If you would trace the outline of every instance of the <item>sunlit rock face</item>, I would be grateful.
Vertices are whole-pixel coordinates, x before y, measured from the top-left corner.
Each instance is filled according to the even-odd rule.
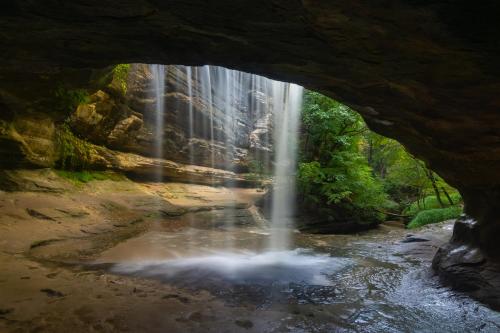
[[[111,1],[12,1],[2,7],[0,44],[2,49],[0,65],[2,100],[35,99],[56,86],[62,76],[73,83],[83,82],[88,68],[102,68],[114,63],[215,64],[266,75],[272,78],[295,82],[326,94],[352,106],[359,111],[373,130],[399,140],[413,153],[424,160],[451,184],[459,188],[465,199],[466,211],[480,221],[481,229],[479,246],[494,256],[500,254],[500,243],[494,240],[500,232],[500,171],[500,60],[500,26],[498,22],[500,7],[497,1],[459,2],[425,0],[363,1],[258,1],[126,1],[117,6]],[[122,127],[137,126],[138,120],[130,119]],[[41,103],[30,103],[26,109],[39,107]],[[9,113],[1,102],[2,116]],[[63,76],[63,71],[74,71],[72,76]]]
[[[81,104],[69,118],[69,124],[75,133],[93,143],[106,146],[110,149],[152,157],[160,157],[154,147],[158,129],[161,128],[161,157],[178,162],[230,170],[238,172],[248,172],[250,161],[258,161],[263,164],[270,159],[272,152],[272,131],[273,125],[272,98],[268,87],[261,83],[270,81],[260,77],[212,66],[208,67],[165,66],[165,88],[162,94],[165,109],[162,123],[158,125],[157,112],[154,107],[158,99],[152,95],[152,74],[148,65],[142,64],[132,64],[130,68],[125,82],[127,88],[125,94],[109,92],[111,85],[93,94],[88,102]],[[209,95],[200,93],[204,90],[203,84],[207,85],[207,80],[211,81],[208,89],[213,90]],[[210,70],[212,77],[201,77]]]
[[[272,155],[273,99],[269,79],[215,66],[191,67],[176,65],[165,66],[164,88],[160,98],[166,107],[159,120],[155,105],[159,99],[153,92],[153,75],[149,65],[143,64],[128,65],[124,79],[120,80],[111,68],[95,73],[99,83],[89,90],[95,92],[84,98],[80,104],[69,108],[57,87],[55,91],[41,90],[46,94],[31,98],[22,105],[6,98],[4,102],[5,111],[0,119],[0,157],[0,167],[7,168],[36,167],[61,167],[61,151],[67,150],[60,138],[66,131],[90,144],[86,152],[85,168],[96,169],[113,169],[141,179],[151,179],[159,168],[166,180],[218,185],[228,183],[241,186],[255,186],[255,181],[247,180],[237,173],[249,172],[254,165],[269,169]],[[212,72],[210,95],[200,93],[207,88],[207,79],[201,77],[201,73],[207,73]],[[33,102],[43,104],[30,110],[27,102]],[[194,168],[186,165],[201,166],[207,168]],[[187,74],[188,70],[193,72],[188,80]],[[158,138],[162,141],[158,152]],[[58,104],[64,104],[63,110]]]

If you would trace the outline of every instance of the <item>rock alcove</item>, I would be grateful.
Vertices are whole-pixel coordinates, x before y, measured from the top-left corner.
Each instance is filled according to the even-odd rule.
[[[62,82],[69,86],[98,90],[101,69],[116,63],[215,64],[297,83],[335,98],[351,106],[360,113],[373,130],[402,142],[412,153],[421,158],[462,193],[468,218],[462,219],[456,226],[452,244],[438,253],[434,265],[447,278],[469,273],[481,279],[488,263],[498,261],[500,250],[497,239],[500,229],[500,98],[500,26],[497,19],[500,14],[500,5],[494,1],[416,1],[404,0],[382,1],[216,1],[123,1],[50,1],[41,2],[29,1],[11,1],[3,5],[0,21],[0,60],[0,116],[4,124],[21,115],[31,115],[30,122],[38,124],[37,134],[50,133],[50,123],[44,123],[42,114],[62,115],[52,108],[47,97]],[[1,150],[3,168],[26,163],[10,139],[8,129],[2,127]],[[43,158],[27,163],[34,166],[43,166],[47,161]]]

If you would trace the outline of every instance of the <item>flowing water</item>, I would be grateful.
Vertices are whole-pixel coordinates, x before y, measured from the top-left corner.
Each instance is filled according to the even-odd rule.
[[[387,227],[357,235],[308,235],[294,233],[290,242],[291,250],[265,251],[270,235],[260,227],[242,222],[242,215],[235,217],[231,211],[213,211],[179,217],[184,227],[172,229],[175,220],[166,221],[141,236],[129,240],[104,253],[98,262],[111,264],[110,269],[116,274],[129,275],[158,280],[190,293],[208,292],[229,307],[244,307],[247,315],[261,332],[497,332],[500,328],[500,314],[491,310],[467,297],[441,286],[429,268],[435,247],[424,244],[404,244],[400,242],[404,237],[406,230]],[[451,224],[434,227],[431,231],[432,237],[445,239],[451,235]],[[230,253],[225,248],[227,236],[235,246]],[[238,223],[232,228],[228,228],[224,221],[229,218]],[[190,237],[195,241],[189,249],[184,246]],[[219,222],[213,227],[213,221]]]

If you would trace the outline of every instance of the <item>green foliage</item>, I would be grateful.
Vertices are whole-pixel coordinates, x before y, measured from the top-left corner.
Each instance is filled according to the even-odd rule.
[[[75,111],[79,104],[87,103],[91,100],[87,91],[83,89],[67,89],[60,85],[54,92],[55,99],[54,106],[57,111],[63,114],[70,114]]]
[[[342,219],[340,215],[351,215],[350,219],[380,219],[380,210],[388,210],[399,213],[405,209],[404,213],[416,217],[420,211],[451,206],[446,195],[450,194],[453,204],[451,210],[456,211],[460,197],[457,191],[447,184],[421,161],[409,154],[402,145],[395,141],[369,131],[359,115],[346,106],[318,93],[306,92],[302,116],[303,132],[301,147],[301,154],[297,178],[299,190],[305,208],[314,213],[329,216],[331,220]],[[439,219],[441,215],[432,212],[421,215],[419,221]]]
[[[310,200],[316,203],[322,202],[326,199],[326,204],[338,204],[342,202],[353,204],[360,208],[376,207],[384,205],[386,199],[383,193],[381,183],[373,176],[370,168],[364,160],[362,156],[343,151],[339,151],[331,160],[327,166],[322,166],[319,162],[315,161],[307,163],[300,163],[299,168],[298,179],[300,188],[307,194],[306,200]]]
[[[249,173],[251,173],[259,175],[263,175],[267,174],[265,167],[263,162],[258,160],[251,160],[248,164]]]
[[[407,226],[407,228],[412,229],[420,227],[429,224],[441,222],[446,220],[458,218],[462,212],[462,208],[458,206],[453,206],[451,207],[434,209],[424,210],[419,212],[415,217]]]
[[[315,160],[319,161],[323,164],[328,162],[332,156],[336,155],[337,151],[349,149],[358,152],[357,144],[361,138],[360,134],[364,133],[367,129],[366,126],[359,115],[348,107],[334,100],[315,92],[306,91],[304,98],[304,105],[302,115],[302,122],[305,134],[305,138],[303,142],[302,158],[305,160]]]
[[[130,68],[131,64],[117,64],[113,69],[113,77],[118,83],[121,89],[123,94],[125,95],[127,91],[127,81],[128,75]]]
[[[446,194],[450,194],[455,202],[459,200],[457,191],[448,185],[445,181],[426,166],[424,162],[417,159],[407,152],[403,146],[394,140],[369,132],[365,137],[365,153],[371,166],[376,174],[383,182],[385,191],[398,206],[395,210],[402,211],[406,209],[405,214],[413,215],[417,213],[419,203],[422,209],[449,207],[449,203]],[[424,208],[422,199],[432,194],[435,206],[430,207],[426,204]],[[442,204],[440,204],[436,194],[439,194]],[[413,208],[406,208],[411,204]]]
[[[56,166],[57,168],[71,170],[82,170],[88,167],[90,162],[93,148],[91,144],[75,136],[72,132],[67,124],[62,124],[58,129],[56,135],[56,141],[59,157]]]
[[[263,185],[265,181],[270,179],[270,175],[263,162],[258,160],[250,160],[248,164],[248,172],[246,173],[240,174],[245,180],[257,183],[259,183]]]
[[[258,182],[262,180],[262,176],[260,174],[254,173],[245,173],[240,175],[246,180],[252,182]]]
[[[410,204],[403,212],[404,214],[412,216],[416,216],[420,211],[431,209],[441,208],[436,196],[435,195],[431,195],[426,197],[418,202],[416,201]],[[457,192],[449,194],[455,207],[459,204],[461,200],[461,195]],[[443,200],[443,204],[447,207],[451,205],[447,200]]]
[[[338,211],[348,212],[355,219],[362,216],[366,219],[377,220],[381,218],[378,208],[383,207],[387,201],[381,182],[374,176],[365,156],[361,149],[362,134],[367,130],[366,126],[359,115],[346,106],[322,95],[314,92],[306,92],[302,118],[304,131],[300,163],[297,176],[299,191],[307,208],[311,211],[321,212],[330,216],[338,215]]]
[[[391,139],[370,132],[365,135],[364,148],[366,156],[376,175],[383,181],[384,191],[390,196],[391,200],[398,204],[396,210],[400,211],[409,204],[417,199],[424,194],[424,190],[430,187],[429,179],[426,174],[426,169],[424,164],[409,154],[401,144]]]
[[[119,181],[127,179],[123,175],[115,173],[110,172],[96,171],[75,171],[61,170],[57,170],[56,173],[61,177],[69,180],[75,183],[87,183],[94,180],[101,181],[106,180]]]

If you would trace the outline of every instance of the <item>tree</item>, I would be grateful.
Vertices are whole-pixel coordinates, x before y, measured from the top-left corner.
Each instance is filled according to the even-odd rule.
[[[302,119],[302,138],[300,160],[297,177],[303,208],[311,214],[326,217],[331,221],[344,220],[354,220],[368,224],[384,217],[379,212],[390,210],[392,214],[398,216],[402,214],[413,216],[422,210],[455,206],[459,200],[458,192],[447,184],[423,162],[413,156],[398,142],[371,132],[358,114],[346,106],[318,93],[308,91],[305,95]],[[444,203],[442,193],[448,201]],[[438,211],[437,217],[443,215]]]
[[[380,219],[377,209],[385,203],[386,197],[383,191],[381,182],[375,177],[362,150],[363,136],[368,129],[360,116],[348,107],[318,93],[312,92],[306,92],[302,118],[304,138],[302,146],[301,161],[299,165],[298,178],[299,189],[304,205],[314,211],[320,211],[329,215],[336,215],[340,210],[355,216],[371,217],[363,222],[369,222],[370,218]]]

